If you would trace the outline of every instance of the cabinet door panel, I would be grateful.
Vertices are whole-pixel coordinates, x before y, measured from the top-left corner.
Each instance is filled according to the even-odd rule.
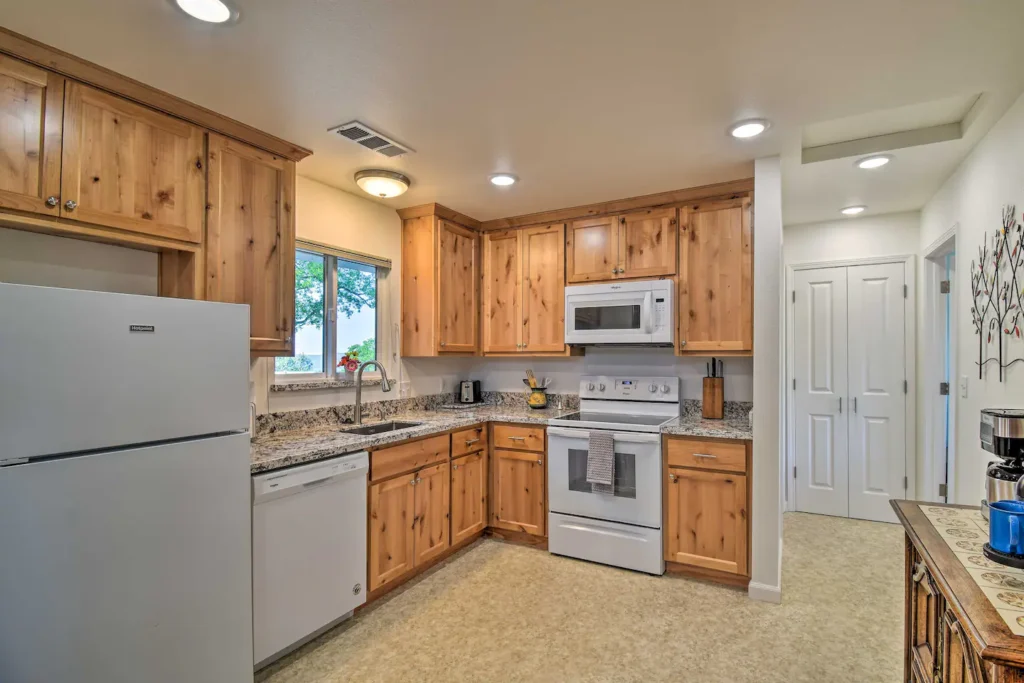
[[[492,488],[493,504],[491,526],[541,536],[546,534],[544,458],[541,454],[494,449],[493,454],[494,484]]]
[[[677,265],[677,250],[676,209],[653,209],[626,215],[620,218],[620,245],[619,266],[624,272],[620,273],[620,277],[630,278],[675,275]]]
[[[488,458],[486,452],[479,452],[453,460],[451,477],[452,487],[451,532],[453,545],[484,529],[487,525],[488,479]]]
[[[571,283],[612,280],[617,277],[619,239],[618,216],[605,217],[573,221],[569,226],[566,241],[567,282]]]
[[[522,275],[522,263],[520,257],[520,231],[514,231],[485,234],[483,241],[483,266],[484,280],[483,303],[483,352],[516,352],[520,349],[522,312],[520,283]]]
[[[450,474],[448,461],[416,471],[415,500],[415,562],[417,566],[443,552],[449,547],[450,491]]]
[[[941,676],[942,683],[985,683],[981,673],[982,666],[976,653],[953,612],[947,609],[942,620],[943,638]]]
[[[478,237],[476,233],[441,219],[438,231],[438,299],[437,303],[439,340],[438,352],[473,352],[477,350],[477,323]]]
[[[940,627],[942,612],[940,595],[925,565],[915,553],[914,561],[910,569],[910,582],[908,586],[910,607],[910,623],[908,631],[911,640],[910,645],[914,656],[920,663],[920,669],[925,672],[931,672],[935,669],[939,638],[941,634]]]
[[[0,207],[55,216],[59,214],[63,106],[65,83],[63,77],[0,54]],[[53,206],[46,204],[49,197],[54,197]]]
[[[210,134],[208,163],[209,167],[206,298],[213,301],[250,304],[251,350],[256,355],[292,355],[294,344],[295,280],[294,163],[217,135]]]
[[[63,139],[61,216],[68,218],[143,234],[198,243],[202,241],[205,169],[204,158],[204,132],[195,126],[77,83],[69,82],[66,89]],[[76,202],[77,206],[69,207],[68,201]]]
[[[666,483],[666,560],[741,575],[747,575],[747,480],[745,475],[671,468],[664,475],[669,479]]]
[[[548,226],[523,230],[521,238],[523,270],[522,338],[523,350],[527,352],[561,352],[565,350],[564,327],[564,299],[565,277],[564,224]]]
[[[414,475],[407,475],[376,484],[370,487],[369,552],[369,586],[372,591],[412,570],[415,565],[414,543],[415,529]]]
[[[679,273],[679,337],[682,352],[752,351],[753,346],[753,252],[749,199],[694,205],[684,209],[680,220]]]

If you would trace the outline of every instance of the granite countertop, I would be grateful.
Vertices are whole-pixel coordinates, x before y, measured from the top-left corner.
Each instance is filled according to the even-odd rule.
[[[552,408],[537,410],[515,405],[488,405],[471,409],[430,411],[422,410],[404,412],[389,416],[388,420],[423,422],[419,426],[395,432],[371,435],[357,435],[346,433],[345,429],[353,427],[324,426],[275,432],[259,437],[251,443],[251,473],[258,473],[314,461],[370,448],[426,436],[488,421],[547,425],[548,420],[576,410]],[[750,440],[752,435],[747,418],[729,418],[722,420],[704,420],[699,415],[681,417],[678,423],[661,429],[663,434]]]

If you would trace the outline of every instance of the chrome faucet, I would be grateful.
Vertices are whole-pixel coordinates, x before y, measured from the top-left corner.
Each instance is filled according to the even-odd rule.
[[[383,392],[388,392],[392,389],[384,366],[376,360],[369,360],[362,363],[359,367],[356,372],[355,380],[356,384],[355,388],[354,425],[361,425],[361,412],[362,408],[361,403],[362,376],[365,368],[370,365],[376,365],[380,371],[381,375],[382,383],[381,387]]]

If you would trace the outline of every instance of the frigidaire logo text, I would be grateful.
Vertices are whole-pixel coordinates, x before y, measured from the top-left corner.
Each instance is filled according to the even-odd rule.
[[[151,325],[129,325],[129,332],[146,332],[150,333],[155,332],[155,327]]]

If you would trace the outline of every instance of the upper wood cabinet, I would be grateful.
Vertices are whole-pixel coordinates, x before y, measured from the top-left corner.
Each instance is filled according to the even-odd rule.
[[[205,180],[204,131],[196,126],[75,82],[68,82],[65,96],[60,210],[63,217],[141,234],[195,243],[202,242]]]
[[[566,349],[564,338],[564,293],[565,279],[564,224],[559,224],[525,229],[488,233],[483,236],[483,272],[482,349],[485,354],[522,353],[545,354],[563,354]]]
[[[749,355],[753,349],[753,241],[750,215],[751,201],[748,197],[690,205],[681,210],[679,233],[678,337],[680,353]]]
[[[295,227],[294,204],[295,163],[288,160],[215,134],[209,134],[207,208],[206,265],[205,299],[213,301],[250,304],[250,348],[254,355],[292,355],[294,346],[295,284]]]
[[[435,214],[411,216],[404,219],[402,236],[401,311],[401,350],[404,357],[435,356],[449,354],[472,354],[478,351],[480,248],[480,237],[475,231]]]
[[[650,209],[622,215],[576,220],[571,223],[566,240],[567,281],[571,283],[590,282],[649,277],[669,276],[676,273],[676,208],[663,209]]]
[[[57,216],[60,210],[61,154],[65,81],[62,77],[9,57],[0,54],[0,208]]]

